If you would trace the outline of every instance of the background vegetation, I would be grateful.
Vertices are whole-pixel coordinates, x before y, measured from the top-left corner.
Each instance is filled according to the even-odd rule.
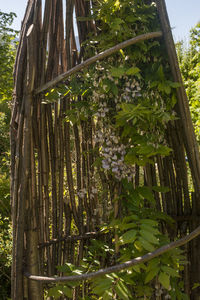
[[[200,143],[200,22],[195,27],[191,29],[189,41],[188,45],[185,41],[180,41],[177,45],[177,51],[181,70],[185,85],[187,94],[188,96],[193,123],[195,128],[195,132],[199,143]]]
[[[10,279],[11,257],[12,246],[11,239],[11,225],[10,202],[10,195],[9,176],[10,172],[9,167],[10,164],[9,159],[9,128],[11,109],[11,104],[13,89],[13,76],[12,76],[16,50],[16,43],[17,32],[11,28],[13,20],[16,16],[13,12],[8,14],[0,11],[0,299],[4,300],[10,298]]]

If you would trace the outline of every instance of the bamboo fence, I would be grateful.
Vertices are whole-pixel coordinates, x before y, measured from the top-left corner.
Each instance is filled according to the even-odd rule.
[[[169,124],[166,130],[167,143],[173,150],[173,154],[165,158],[155,157],[155,165],[148,165],[142,170],[136,166],[135,185],[139,185],[139,172],[144,172],[145,180],[149,186],[156,185],[158,178],[161,185],[170,187],[171,191],[161,196],[155,193],[158,208],[162,207],[164,212],[173,217],[176,223],[175,228],[171,233],[171,238],[181,237],[191,232],[200,225],[200,197],[199,193],[200,173],[200,159],[189,110],[188,102],[181,76],[164,0],[157,0],[156,2],[161,31],[136,37],[83,62],[84,49],[82,45],[89,33],[96,30],[95,22],[86,20],[75,23],[73,15],[84,17],[88,15],[94,1],[78,0],[69,0],[64,4],[62,0],[35,0],[29,0],[27,6],[22,26],[14,73],[15,83],[11,125],[11,190],[13,233],[12,294],[12,300],[42,300],[44,284],[39,281],[30,280],[30,276],[25,277],[25,272],[34,276],[62,276],[55,266],[69,262],[78,265],[84,255],[85,247],[92,238],[109,241],[110,236],[103,236],[98,230],[98,225],[106,219],[106,213],[120,187],[108,183],[106,176],[102,170],[94,167],[94,125],[92,119],[82,121],[80,125],[65,122],[65,111],[71,109],[73,103],[69,95],[51,104],[43,104],[44,93],[61,82],[65,82],[74,74],[99,60],[109,56],[120,49],[145,39],[162,39],[165,44],[174,81],[182,83],[177,91],[178,101],[176,109],[179,120]],[[187,257],[190,263],[186,266],[184,271],[185,291],[190,295],[192,285],[196,282],[200,282],[200,265],[198,257],[200,250],[200,242],[198,238],[186,245]],[[99,203],[98,194],[92,194],[92,187],[96,184],[94,178],[98,178],[98,184],[103,192],[102,203]],[[188,176],[190,171],[195,192],[189,193]],[[198,289],[191,294],[191,299],[199,299]],[[80,50],[75,38],[76,25],[77,27]],[[74,299],[78,299],[79,289],[75,289]],[[81,190],[86,190],[84,197],[79,196]],[[100,205],[102,213],[98,213]]]

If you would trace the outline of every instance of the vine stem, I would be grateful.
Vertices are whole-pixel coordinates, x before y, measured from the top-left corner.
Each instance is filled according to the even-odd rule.
[[[48,283],[68,282],[71,281],[83,281],[105,275],[110,273],[122,271],[139,264],[146,262],[167,252],[168,252],[173,249],[181,246],[184,245],[193,239],[200,235],[200,226],[193,231],[188,235],[176,241],[170,243],[155,250],[155,251],[148,253],[143,256],[135,258],[124,263],[115,265],[107,268],[98,270],[99,271],[84,274],[80,275],[75,275],[64,277],[47,277],[32,275],[26,272],[24,274],[28,279],[36,281],[39,281],[43,283],[47,282]]]
[[[143,34],[125,41],[94,56],[79,64],[67,71],[54,78],[54,79],[48,82],[35,90],[36,95],[41,93],[47,90],[48,89],[52,88],[70,76],[76,73],[94,63],[99,60],[101,60],[113,54],[121,49],[125,48],[129,46],[137,43],[143,41],[154,38],[162,37],[162,33],[163,32],[159,31],[158,32],[154,32]]]

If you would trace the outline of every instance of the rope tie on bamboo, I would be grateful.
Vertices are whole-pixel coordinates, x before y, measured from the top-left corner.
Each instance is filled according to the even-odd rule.
[[[147,262],[152,259],[161,255],[173,249],[184,245],[200,235],[200,226],[193,231],[188,235],[178,240],[161,247],[154,251],[146,254],[144,256],[135,258],[131,260],[124,263],[115,265],[107,268],[98,270],[99,271],[84,274],[80,275],[75,275],[64,277],[46,277],[34,275],[32,275],[27,272],[25,272],[24,276],[31,280],[38,281],[45,283],[69,282],[70,281],[83,281],[105,275],[110,273],[117,272],[127,269],[141,263]]]

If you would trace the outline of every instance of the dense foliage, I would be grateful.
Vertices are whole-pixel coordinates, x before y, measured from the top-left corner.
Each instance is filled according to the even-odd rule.
[[[200,71],[200,22],[190,31],[190,37],[188,46],[184,41],[177,43],[177,51],[181,69],[189,101],[192,118],[193,123],[195,127],[195,132],[199,143],[200,141],[200,120],[199,116],[200,112],[200,75],[199,77]]]
[[[4,166],[6,167],[5,157],[8,161],[9,138],[10,109],[13,90],[13,76],[12,76],[16,50],[16,40],[17,32],[10,27],[12,24],[13,20],[16,15],[13,13],[7,14],[9,13],[4,13],[0,11],[0,71],[1,69],[0,76],[0,169]],[[7,169],[3,168],[2,172],[5,172]]]
[[[13,13],[4,13],[0,10],[0,299],[8,299],[10,292],[10,278],[11,256],[11,235],[10,212],[10,198],[9,175],[9,134],[10,110],[13,87],[13,75],[12,77],[16,48],[16,32],[11,27],[13,20],[16,15]]]
[[[176,117],[173,108],[176,102],[176,89],[179,85],[173,82],[166,56],[165,50],[159,41],[152,41],[142,42],[123,50],[79,74],[70,78],[67,88],[63,86],[46,94],[46,102],[59,98],[61,93],[70,96],[73,100],[73,109],[66,111],[66,121],[73,125],[82,123],[89,118],[94,118],[96,133],[95,139],[96,147],[96,160],[94,165],[105,173],[106,179],[117,193],[114,202],[108,202],[105,216],[101,213],[106,211],[100,205],[97,212],[102,220],[102,226],[98,229],[115,237],[109,243],[93,240],[87,251],[88,255],[83,259],[80,269],[71,264],[57,267],[66,275],[98,270],[100,267],[126,261],[152,251],[169,242],[167,235],[162,233],[161,224],[167,224],[173,226],[172,221],[156,208],[155,192],[164,193],[168,191],[167,187],[157,186],[148,187],[147,183],[143,180],[143,185],[137,186],[132,185],[135,174],[135,164],[140,167],[144,167],[153,162],[155,155],[166,156],[170,154],[171,150],[167,145],[164,132],[168,122],[173,121]],[[110,274],[85,284],[89,289],[89,294],[84,294],[84,283],[82,287],[82,299],[152,299],[162,294],[173,299],[188,299],[182,292],[183,285],[178,279],[183,259],[180,250],[175,250],[151,261],[118,274]],[[140,34],[159,30],[155,4],[147,4],[148,1],[108,0],[99,2],[94,8],[92,17],[98,24],[98,34],[90,36],[85,43],[85,53],[90,56]],[[71,299],[73,284],[56,286],[50,289],[48,295],[57,298],[64,294]],[[78,196],[83,199],[87,191],[83,189],[78,192]],[[94,186],[92,193],[94,198],[97,192]],[[145,176],[141,171],[140,176]]]

